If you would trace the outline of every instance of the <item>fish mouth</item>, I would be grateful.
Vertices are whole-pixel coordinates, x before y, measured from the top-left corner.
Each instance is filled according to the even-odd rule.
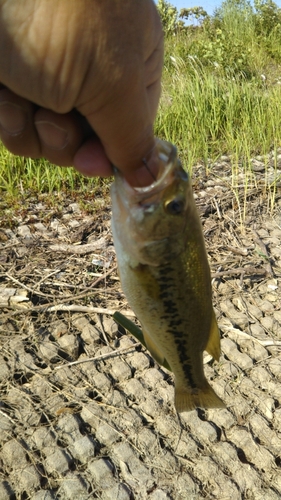
[[[156,148],[158,149],[159,165],[159,169],[157,177],[150,185],[142,187],[132,187],[118,170],[115,171],[115,181],[127,199],[133,199],[135,203],[138,203],[148,199],[152,202],[155,195],[164,190],[173,180],[175,176],[174,172],[176,163],[180,163],[177,157],[177,150],[175,146],[169,142],[156,139]]]

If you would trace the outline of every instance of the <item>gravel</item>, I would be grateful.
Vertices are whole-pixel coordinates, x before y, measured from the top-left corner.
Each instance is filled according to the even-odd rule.
[[[249,184],[247,215],[243,226],[228,183],[230,162],[225,156],[206,180],[203,167],[195,180],[198,207],[201,215],[213,277],[214,303],[222,336],[222,355],[219,362],[206,361],[205,372],[216,392],[226,402],[226,410],[198,410],[177,415],[174,408],[174,387],[172,375],[157,365],[146,350],[115,324],[109,313],[92,311],[96,307],[124,312],[128,309],[117,278],[110,228],[110,213],[107,196],[100,196],[94,217],[85,214],[74,201],[65,199],[61,213],[51,209],[44,197],[19,213],[14,227],[0,229],[1,260],[0,313],[0,500],[84,500],[88,499],[153,500],[278,500],[281,496],[281,360],[280,356],[281,324],[281,229],[280,225],[281,195],[279,185],[276,192],[276,211],[268,215],[265,204],[260,203],[265,191]],[[92,264],[93,254],[71,252],[68,247],[99,241],[94,259],[100,264]],[[262,160],[253,163],[258,181],[263,175]],[[54,243],[62,246],[56,252],[48,249]],[[241,190],[239,194],[242,203],[246,194]]]

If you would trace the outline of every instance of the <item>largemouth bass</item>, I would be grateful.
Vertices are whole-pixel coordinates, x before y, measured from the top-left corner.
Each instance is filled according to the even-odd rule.
[[[206,380],[203,369],[203,351],[207,350],[217,361],[220,355],[220,336],[213,309],[210,273],[201,225],[192,192],[191,181],[177,157],[176,148],[167,142],[158,140],[159,172],[157,179],[149,187],[137,188],[130,186],[118,171],[115,175],[115,180],[111,188],[112,208],[112,228],[121,284],[129,304],[140,321],[146,346],[159,364],[169,366],[175,375],[175,407],[178,412],[188,411],[197,407],[212,408],[225,406]]]

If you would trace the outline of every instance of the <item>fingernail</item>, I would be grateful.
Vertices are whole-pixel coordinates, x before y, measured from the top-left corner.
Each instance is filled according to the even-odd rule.
[[[26,114],[23,108],[15,104],[6,101],[0,102],[0,125],[3,130],[9,134],[13,136],[19,135],[23,130],[26,124]]]
[[[68,142],[68,134],[66,130],[62,128],[51,122],[45,121],[38,121],[34,123],[36,127],[41,140],[48,147],[55,150],[61,150],[65,148]]]

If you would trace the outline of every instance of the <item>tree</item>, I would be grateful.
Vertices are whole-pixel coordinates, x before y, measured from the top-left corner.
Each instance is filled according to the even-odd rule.
[[[158,0],[157,7],[159,13],[161,18],[163,29],[166,35],[173,35],[180,30],[181,30],[184,24],[183,21],[179,20],[179,15],[176,7],[175,7],[165,0]]]
[[[180,17],[189,21],[192,20],[193,22],[195,18],[199,23],[200,25],[208,16],[207,12],[201,7],[190,7],[192,8],[187,8],[181,9],[180,13]]]

